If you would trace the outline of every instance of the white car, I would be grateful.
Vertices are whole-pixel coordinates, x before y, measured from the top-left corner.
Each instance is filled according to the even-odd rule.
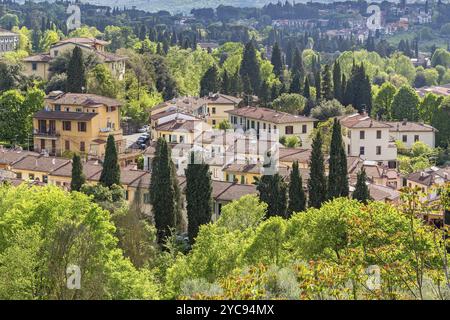
[[[149,131],[149,126],[147,125],[145,125],[137,130],[139,131],[137,132],[141,133],[145,133]]]

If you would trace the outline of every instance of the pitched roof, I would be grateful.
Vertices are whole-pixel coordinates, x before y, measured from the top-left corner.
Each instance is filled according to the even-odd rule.
[[[435,128],[430,125],[422,123],[416,122],[403,121],[400,121],[396,122],[383,122],[387,124],[391,127],[388,131],[395,132],[433,132],[437,131]]]
[[[250,194],[257,194],[256,185],[247,185],[221,181],[212,181],[212,189],[213,187],[212,195],[214,200],[225,201],[233,201],[238,199],[245,195]]]
[[[311,149],[293,148],[279,148],[279,161],[284,162],[292,162],[297,161],[300,163],[309,163],[309,162],[311,155]]]
[[[44,53],[42,54],[38,54],[26,57],[22,59],[23,61],[28,62],[48,62],[52,59],[50,55],[48,53]]]
[[[9,165],[25,157],[30,156],[34,156],[38,158],[39,154],[34,152],[28,151],[10,149],[6,149],[2,148],[1,150],[0,148],[0,164],[4,164]]]
[[[180,111],[191,112],[195,111],[196,110],[207,103],[205,99],[196,97],[187,96],[185,97],[180,97],[169,100],[161,103],[152,108],[151,112],[168,107],[173,107],[173,109],[176,109]]]
[[[93,94],[71,93],[64,93],[54,96],[49,94],[45,99],[52,99],[54,104],[69,105],[77,105],[93,107],[100,105],[105,105],[110,107],[115,106],[121,106],[122,104],[121,102],[115,99],[98,95]]]
[[[407,180],[429,187],[437,183],[437,179],[443,182],[450,182],[450,167],[441,168],[435,167],[416,172],[414,172],[406,176]]]
[[[258,107],[254,107],[246,106],[248,107],[237,108],[237,109],[225,111],[227,113],[237,116],[258,120],[276,123],[279,124],[287,123],[308,122],[312,122],[317,121],[316,119],[299,115],[294,115],[287,113],[278,111],[271,109]]]
[[[450,95],[450,84],[446,84],[444,85],[432,86],[424,87],[416,89],[417,94],[422,97],[424,96],[428,93],[433,93],[439,95],[447,96]]]
[[[219,104],[238,104],[243,100],[240,98],[236,97],[219,93],[216,93],[209,96],[205,96],[204,98],[208,103]]]
[[[398,200],[400,196],[400,192],[399,191],[394,189],[387,186],[377,185],[373,184],[369,184],[368,187],[370,196],[373,200],[378,201],[383,201],[387,200],[394,201],[394,202]]]
[[[93,176],[102,171],[102,165],[95,161],[89,161],[82,164],[83,170],[84,176],[85,174],[86,179],[90,179]],[[69,162],[62,166],[54,170],[50,173],[53,176],[67,177],[71,177],[72,173],[72,161],[69,161]]]
[[[199,122],[199,120],[191,120],[179,119],[176,119],[169,121],[159,125],[154,128],[159,131],[177,131],[177,130],[190,132],[194,132],[196,126]]]
[[[71,43],[82,44],[92,45],[97,44],[103,45],[108,45],[109,43],[110,42],[106,41],[90,37],[71,37],[73,38],[69,38],[59,41],[57,44]]]
[[[49,173],[61,167],[62,166],[67,164],[70,160],[62,158],[50,157],[44,156],[40,156],[36,157],[36,156],[29,155],[15,162],[11,165],[13,169],[20,170],[43,172]]]
[[[0,36],[19,36],[19,34],[6,29],[0,28]]]
[[[338,117],[342,125],[348,128],[390,128],[390,125],[380,122],[370,118],[369,115],[356,113],[356,114]]]
[[[88,121],[95,117],[97,113],[74,112],[56,111],[52,111],[40,110],[34,114],[34,118],[39,119],[65,120],[69,120]]]

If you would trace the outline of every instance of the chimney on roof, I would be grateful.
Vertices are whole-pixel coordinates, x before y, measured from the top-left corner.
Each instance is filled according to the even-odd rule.
[[[53,158],[52,161],[52,165],[55,165],[56,163],[56,158]]]
[[[366,105],[364,104],[360,106],[362,107],[361,108],[359,112],[360,115],[366,115]]]
[[[444,172],[444,176],[445,180],[448,180],[448,173],[446,172]]]
[[[425,177],[425,172],[421,171],[420,174],[421,177]]]
[[[408,120],[405,118],[404,118],[402,122],[402,125],[406,125]]]

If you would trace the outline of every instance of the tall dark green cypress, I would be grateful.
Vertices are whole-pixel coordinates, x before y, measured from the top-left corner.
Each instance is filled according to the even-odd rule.
[[[86,181],[85,175],[84,174],[80,156],[78,154],[74,154],[72,160],[71,186],[70,184],[71,191],[80,191],[80,190],[82,186]]]
[[[342,103],[343,102],[342,85],[342,76],[339,61],[336,60],[333,67],[333,80],[334,98],[336,99],[340,102]]]
[[[295,74],[299,74],[301,78],[304,77],[304,69],[303,64],[302,55],[301,51],[297,48],[296,48],[294,53],[293,60],[291,68],[291,75],[294,76]]]
[[[242,81],[245,84],[247,76],[249,83],[250,81],[251,88],[248,88],[254,93],[258,93],[256,92],[260,87],[261,79],[260,68],[256,53],[256,49],[255,49],[253,41],[249,41],[246,45],[244,49],[243,57],[241,63],[239,71]]]
[[[178,205],[179,201],[177,191],[174,185],[174,176],[175,172],[169,147],[165,139],[159,138],[157,141],[155,152],[155,156],[152,162],[152,168],[150,186],[150,202],[152,205],[152,211],[157,232],[158,243],[162,244],[168,236],[170,236],[171,231],[177,227],[178,209]]]
[[[347,161],[345,152],[344,145],[342,138],[342,132],[340,122],[335,118],[333,123],[331,144],[330,147],[329,170],[328,181],[328,191],[327,198],[332,199],[338,197],[347,197],[349,193],[348,177],[347,168]]]
[[[275,43],[272,50],[271,62],[273,66],[273,71],[276,76],[279,77],[282,75],[283,69],[283,64],[281,55],[281,51],[279,46],[278,43]]]
[[[303,95],[306,99],[310,99],[311,98],[310,87],[308,75],[307,77],[306,75],[303,89]]]
[[[299,72],[298,74],[297,72],[294,76],[290,85],[289,92],[292,93],[301,94],[301,80]]]
[[[191,244],[193,244],[194,240],[198,233],[200,225],[205,224],[210,222],[213,209],[212,204],[212,193],[211,174],[209,170],[209,165],[205,164],[197,154],[193,153],[191,155],[191,160],[185,171],[186,181],[186,194],[188,226],[188,234]]]
[[[323,99],[328,100],[332,100],[334,96],[331,71],[330,67],[327,63],[324,68],[322,72],[322,82],[321,89],[322,93],[321,95]]]
[[[100,183],[105,186],[110,187],[114,184],[120,185],[120,168],[118,160],[118,154],[116,148],[115,140],[113,135],[109,135],[107,141],[104,160],[103,162],[103,166],[100,178]]]
[[[309,207],[320,208],[322,203],[326,201],[327,191],[327,181],[325,175],[324,154],[323,156],[322,147],[323,141],[320,130],[317,130],[316,136],[313,138],[310,165],[310,176],[308,182],[308,203]]]
[[[221,87],[221,93],[226,94],[231,94],[231,87],[230,78],[227,71],[225,70],[224,70],[222,78]]]
[[[292,170],[290,174],[289,191],[289,196],[288,213],[291,214],[295,212],[301,212],[305,210],[306,204],[306,198],[304,190],[302,184],[302,178],[299,169],[298,163],[299,162],[295,161],[292,166]]]
[[[278,216],[287,217],[287,186],[282,177],[277,173],[273,175],[263,175],[257,183],[257,189],[259,193],[259,197],[261,201],[265,202],[268,206],[267,213],[268,217],[273,216]]]
[[[366,183],[367,177],[364,168],[357,174],[357,181],[356,183],[355,190],[352,195],[352,198],[357,200],[365,204],[370,200],[370,193],[368,187]]]
[[[321,94],[322,93],[321,86],[321,77],[320,70],[314,74],[314,82],[316,90],[316,101],[320,101],[322,97]]]
[[[213,64],[205,73],[202,78],[200,82],[200,95],[201,97],[206,96],[210,93],[215,93],[219,91],[220,89],[220,82],[219,77],[218,70],[215,64]]]
[[[81,48],[77,46],[72,50],[72,55],[68,64],[67,73],[67,85],[66,91],[72,93],[82,93],[84,88],[86,88],[86,78],[85,69],[83,61],[83,54]]]

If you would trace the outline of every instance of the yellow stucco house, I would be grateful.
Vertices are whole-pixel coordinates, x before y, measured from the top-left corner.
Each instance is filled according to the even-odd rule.
[[[125,145],[122,135],[122,130],[120,126],[120,111],[121,103],[117,100],[92,94],[65,93],[58,91],[50,93],[45,99],[45,108],[35,113],[33,119],[33,129],[34,151],[42,153],[47,153],[51,155],[61,155],[66,152],[75,152],[100,157],[104,156],[106,141],[109,135],[113,135],[117,144],[119,154],[124,149]]]
[[[22,61],[24,66],[23,73],[27,76],[36,76],[41,78],[44,80],[49,80],[51,76],[51,73],[49,69],[51,61],[59,55],[68,51],[72,51],[76,46],[81,48],[86,53],[92,53],[96,55],[99,61],[107,66],[113,76],[121,81],[125,74],[125,65],[126,57],[105,51],[105,46],[109,44],[109,42],[93,38],[68,38],[57,43],[51,46],[48,53],[42,53],[24,58]]]

